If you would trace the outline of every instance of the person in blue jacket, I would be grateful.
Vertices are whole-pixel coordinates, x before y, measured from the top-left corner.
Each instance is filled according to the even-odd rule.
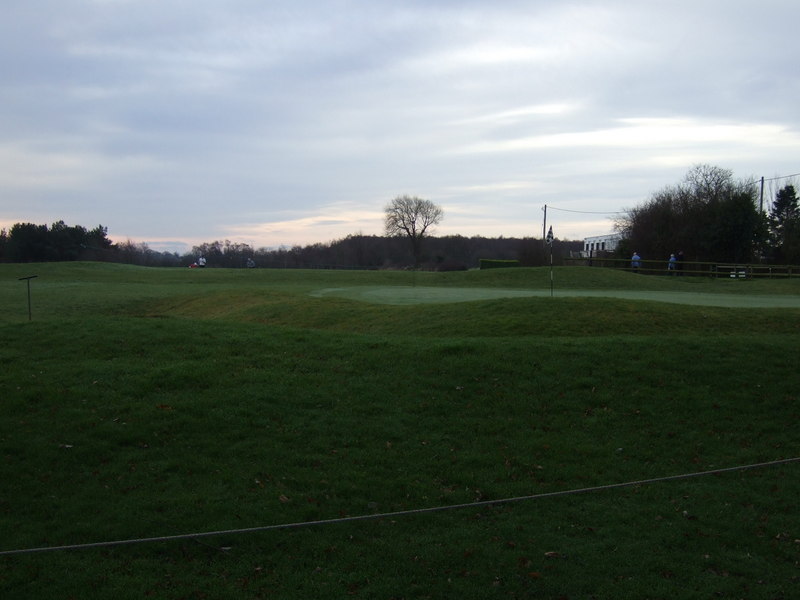
[[[631,268],[632,268],[634,272],[638,272],[639,269],[641,265],[641,258],[638,254],[638,253],[634,251],[634,252],[631,259]]]

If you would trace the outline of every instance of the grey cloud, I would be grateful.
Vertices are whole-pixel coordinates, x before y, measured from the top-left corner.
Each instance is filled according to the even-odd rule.
[[[76,218],[123,227],[144,239],[204,236],[226,238],[225,224],[309,217],[342,200],[379,206],[395,193],[410,193],[442,199],[454,208],[444,226],[458,229],[457,215],[495,214],[493,207],[506,206],[509,228],[521,219],[535,219],[543,203],[563,203],[566,207],[616,210],[671,182],[698,160],[752,173],[795,172],[798,79],[794,76],[793,24],[800,11],[792,1],[631,3],[622,1],[546,2],[281,2],[196,0],[192,2],[42,0],[9,5],[0,24],[0,103],[1,151],[24,172],[36,173],[35,163],[58,166],[61,190],[27,177],[25,186],[0,181],[7,213],[0,218],[52,221],[69,205]],[[682,119],[703,127],[738,124],[761,133],[715,145],[688,134],[681,142],[657,139],[628,148],[600,134],[619,132],[625,119]],[[761,138],[766,125],[785,132],[786,145],[771,150]],[[593,144],[531,144],[526,141],[594,138]],[[468,149],[483,146],[499,150],[472,154]],[[269,246],[268,240],[243,240]]]

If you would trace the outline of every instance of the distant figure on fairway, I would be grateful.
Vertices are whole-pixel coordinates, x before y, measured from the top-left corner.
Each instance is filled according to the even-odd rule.
[[[676,270],[677,262],[676,256],[675,254],[671,254],[668,263],[668,270],[670,274],[670,275],[674,275]]]
[[[677,253],[676,260],[676,269],[678,273],[676,274],[681,275],[682,275],[684,257],[684,253],[682,250]]]
[[[206,266],[206,259],[202,256],[201,256],[198,258],[197,265],[202,268]]]
[[[634,272],[638,272],[638,271],[641,266],[641,258],[638,254],[638,253],[634,251],[634,252],[631,259],[631,267]]]

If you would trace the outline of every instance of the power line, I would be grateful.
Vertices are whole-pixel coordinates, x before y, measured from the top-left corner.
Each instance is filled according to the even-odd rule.
[[[547,205],[548,209],[572,213],[583,214],[612,215],[627,214],[631,211],[586,211],[566,209],[555,207],[551,205]],[[773,178],[762,178],[764,182],[769,182],[784,179],[788,179],[796,177],[800,177],[800,173],[796,173],[790,175],[771,177]]]
[[[557,211],[574,213],[585,214],[610,215],[623,214],[627,214],[628,211],[601,212],[599,211],[583,211],[567,209],[560,208],[554,207],[551,205],[547,205],[547,209],[557,210]]]
[[[764,181],[774,181],[782,179],[786,179],[800,176],[800,173],[796,173],[794,174],[783,176],[778,176],[771,178],[765,178]]]
[[[787,464],[800,461],[799,457],[759,463],[669,476],[589,487],[508,498],[425,508],[330,519],[206,532],[90,543],[23,549],[0,551],[0,556],[6,556],[68,550],[76,550],[148,543],[193,539],[224,535],[235,535],[285,529],[317,526],[406,516],[512,503],[631,487],[661,482],[682,480],[699,477]]]

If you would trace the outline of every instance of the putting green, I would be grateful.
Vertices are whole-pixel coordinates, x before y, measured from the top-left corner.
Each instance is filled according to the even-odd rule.
[[[337,297],[373,303],[397,305],[406,305],[432,303],[450,303],[505,298],[538,297],[550,297],[550,290],[530,290],[508,289],[392,286],[368,287],[359,287],[329,288],[317,290],[310,295],[317,297]],[[800,308],[800,296],[719,294],[705,293],[614,290],[555,290],[552,295],[557,298],[572,297],[599,297],[662,302],[691,305],[727,307],[756,308]]]

